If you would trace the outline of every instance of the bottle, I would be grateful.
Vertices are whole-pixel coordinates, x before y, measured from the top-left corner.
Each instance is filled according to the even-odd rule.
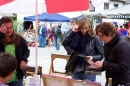
[[[108,81],[108,85],[106,86],[112,86],[112,78],[109,78]]]

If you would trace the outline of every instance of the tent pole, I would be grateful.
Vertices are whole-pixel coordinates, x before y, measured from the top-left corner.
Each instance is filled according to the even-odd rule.
[[[38,36],[37,28],[38,24],[38,0],[36,0],[36,18],[35,16],[36,22],[35,32],[36,34],[36,38],[35,42],[36,40],[35,47],[35,75],[36,75],[38,71],[37,72],[38,68],[37,70],[38,66],[38,42],[37,44]]]

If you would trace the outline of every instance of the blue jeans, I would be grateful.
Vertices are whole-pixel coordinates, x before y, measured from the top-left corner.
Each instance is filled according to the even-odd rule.
[[[60,50],[60,37],[54,37],[54,43],[56,50]]]
[[[89,73],[85,74],[84,72],[78,72],[76,73],[72,73],[71,76],[73,79],[83,80],[87,80],[95,82],[96,80],[96,75],[94,74]]]
[[[7,85],[12,86],[23,86],[23,79],[18,79],[18,81],[12,82],[7,84]]]
[[[39,38],[39,46],[44,47],[46,46],[46,37],[43,37],[40,33]]]

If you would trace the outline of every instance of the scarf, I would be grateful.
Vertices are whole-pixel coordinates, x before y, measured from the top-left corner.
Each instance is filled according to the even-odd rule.
[[[83,54],[86,55],[86,47],[87,41],[91,38],[89,34],[87,34],[83,35],[81,32],[77,32],[73,37],[71,41],[70,48],[74,50],[75,52],[79,54]],[[76,56],[74,58],[74,66],[79,65],[80,67],[84,65],[84,58]]]

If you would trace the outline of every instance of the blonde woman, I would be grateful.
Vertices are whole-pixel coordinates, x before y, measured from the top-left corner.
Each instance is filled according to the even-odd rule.
[[[96,35],[95,36],[92,28],[92,25],[90,21],[87,17],[85,17],[85,16],[81,18],[78,23],[78,28],[76,27],[73,28],[71,33],[67,35],[63,42],[63,45],[69,45],[69,47],[77,54],[73,57],[74,59],[73,69],[72,71],[68,70],[70,68],[66,68],[67,71],[72,73],[71,74],[71,75],[73,79],[85,80],[96,81],[96,75],[93,73],[89,73],[85,74],[85,72],[86,68],[85,70],[86,65],[88,65],[90,64],[86,62],[84,58],[77,56],[79,54],[83,54],[91,58],[91,60],[95,61],[100,60],[104,59],[103,58],[103,49],[102,45],[103,46],[101,42]],[[69,63],[70,59],[68,62]]]

